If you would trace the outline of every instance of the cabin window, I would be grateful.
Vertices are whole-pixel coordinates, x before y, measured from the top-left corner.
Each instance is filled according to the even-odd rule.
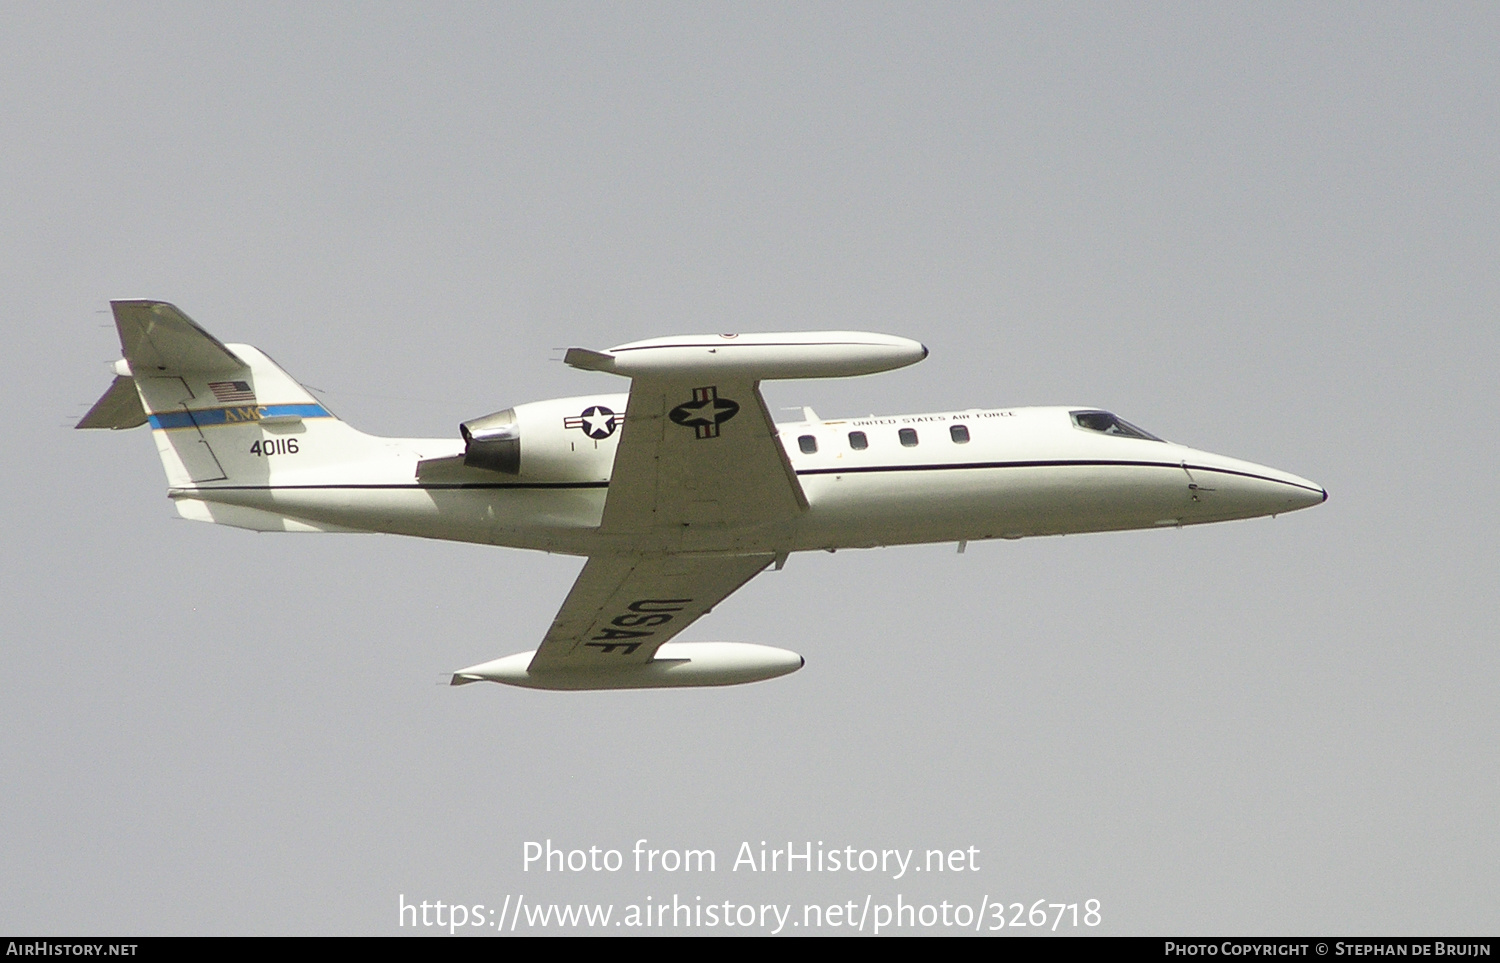
[[[901,445],[908,447],[915,447],[918,443],[918,438],[916,430],[912,428],[903,428],[899,430],[898,435]]]
[[[1074,424],[1079,428],[1110,435],[1156,441],[1160,443],[1161,439],[1119,418],[1110,412],[1093,410],[1069,412]]]
[[[851,449],[856,450],[864,450],[868,448],[868,440],[866,434],[861,431],[853,431],[848,434],[848,439]]]
[[[805,454],[813,454],[817,452],[818,447],[816,438],[812,435],[801,435],[798,440],[800,450]]]
[[[962,424],[955,424],[950,426],[949,430],[950,436],[953,442],[959,444],[965,444],[970,441],[970,437],[968,427]]]

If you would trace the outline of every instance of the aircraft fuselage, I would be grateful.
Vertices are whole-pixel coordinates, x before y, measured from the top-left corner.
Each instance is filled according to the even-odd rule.
[[[388,458],[348,466],[346,479],[297,479],[296,460],[305,448],[250,456],[277,461],[274,485],[204,484],[171,496],[273,513],[320,527],[384,532],[584,555],[618,552],[785,552],[1170,527],[1277,514],[1319,503],[1327,497],[1321,486],[1289,473],[1151,438],[1104,433],[1079,426],[1075,413],[1105,413],[1081,407],[1011,408],[780,423],[779,441],[808,501],[808,510],[791,523],[747,527],[726,523],[726,506],[705,488],[678,531],[608,535],[599,530],[626,398],[622,394],[553,400],[515,408],[521,439],[521,468],[514,476],[456,465],[463,443],[449,439],[388,439]],[[237,524],[221,510],[218,520]],[[244,453],[222,452],[221,461]]]

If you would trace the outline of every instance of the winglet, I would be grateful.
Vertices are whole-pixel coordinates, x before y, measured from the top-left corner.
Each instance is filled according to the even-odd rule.
[[[575,347],[567,350],[564,359],[565,363],[573,367],[585,370],[613,373],[615,369],[616,358],[610,353]]]

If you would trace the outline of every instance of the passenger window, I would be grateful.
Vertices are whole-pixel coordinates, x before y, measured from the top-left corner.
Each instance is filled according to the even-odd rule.
[[[812,435],[801,435],[798,440],[800,449],[804,454],[812,454],[817,452],[818,448],[816,438]]]
[[[901,444],[906,447],[915,447],[918,443],[918,438],[916,430],[912,428],[901,428],[898,433],[899,439]]]
[[[868,448],[868,442],[866,434],[861,431],[853,431],[848,434],[849,445],[853,450],[864,450]]]
[[[969,442],[970,438],[968,426],[960,424],[950,425],[949,433],[953,442],[959,444],[964,444]]]

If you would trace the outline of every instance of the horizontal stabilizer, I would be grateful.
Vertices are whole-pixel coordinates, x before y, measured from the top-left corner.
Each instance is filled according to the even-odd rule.
[[[169,303],[146,300],[111,301],[113,312],[123,351],[133,373],[139,378],[159,372],[169,373],[226,374],[242,371],[249,366],[222,343]]]
[[[147,415],[141,403],[133,377],[120,375],[116,377],[110,387],[75,427],[81,429],[127,429],[140,426],[147,421]]]

